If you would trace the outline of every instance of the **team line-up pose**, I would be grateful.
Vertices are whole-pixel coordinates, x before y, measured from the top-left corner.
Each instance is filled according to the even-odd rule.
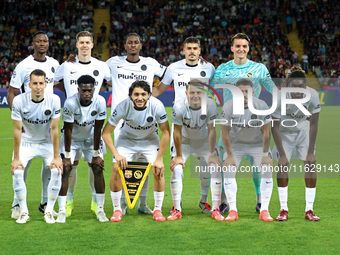
[[[257,198],[257,208],[260,212],[260,220],[273,221],[268,211],[273,185],[271,171],[262,170],[273,165],[269,146],[271,117],[277,120],[272,128],[275,143],[274,156],[280,167],[287,167],[291,158],[302,159],[307,166],[315,163],[315,145],[320,107],[317,92],[307,86],[305,73],[301,70],[293,70],[287,80],[287,87],[296,87],[308,90],[312,97],[303,106],[311,112],[311,116],[307,116],[293,105],[287,107],[287,116],[281,116],[279,107],[272,115],[257,116],[259,125],[229,125],[237,119],[246,122],[255,118],[249,108],[247,99],[251,98],[255,109],[265,110],[269,108],[264,101],[258,99],[258,80],[251,77],[246,56],[249,50],[249,38],[244,34],[234,35],[231,47],[236,59],[242,61],[234,64],[237,71],[243,65],[247,65],[247,78],[223,67],[216,69],[209,63],[199,63],[200,43],[196,37],[189,37],[184,42],[185,59],[170,65],[167,70],[155,60],[138,56],[142,45],[140,35],[133,33],[127,35],[125,42],[128,57],[115,57],[106,62],[92,59],[93,38],[91,33],[84,31],[77,35],[78,55],[75,62],[66,62],[55,70],[59,88],[68,94],[63,111],[64,133],[61,142],[60,154],[62,161],[59,156],[59,138],[58,127],[60,115],[60,99],[45,89],[47,81],[45,71],[34,69],[29,75],[27,92],[15,97],[19,89],[9,91],[14,129],[14,150],[11,168],[15,198],[11,215],[21,224],[30,220],[26,200],[25,178],[31,158],[43,157],[43,166],[48,166],[51,172],[47,186],[47,196],[43,193],[45,208],[41,209],[47,223],[66,223],[66,217],[71,215],[73,208],[74,177],[71,172],[78,167],[75,163],[83,157],[88,162],[92,200],[91,209],[101,223],[109,221],[104,212],[105,184],[103,173],[104,166],[101,133],[106,145],[113,156],[114,165],[110,182],[113,211],[112,222],[121,221],[126,211],[126,202],[122,194],[122,184],[118,170],[119,165],[123,170],[133,160],[152,163],[155,205],[152,211],[146,203],[148,181],[143,187],[138,212],[152,215],[155,221],[176,220],[182,218],[182,193],[185,162],[190,154],[197,157],[200,169],[210,165],[216,168],[227,167],[227,173],[205,171],[199,173],[201,184],[201,199],[199,205],[204,213],[212,213],[212,218],[219,221],[234,221],[239,217],[236,205],[236,172],[243,156],[250,155],[254,165],[262,175]],[[219,117],[216,105],[204,92],[210,83],[214,86],[220,82],[217,78],[225,78],[232,75],[233,82],[226,82],[236,86],[242,91],[244,98],[244,115],[233,114],[233,100],[227,91],[220,120],[226,120],[221,126],[221,139],[224,149],[222,165],[218,154],[214,121]],[[170,139],[168,119],[163,103],[156,98],[165,91],[173,81],[175,85],[175,101],[171,119],[173,123],[171,144],[171,189],[173,204],[170,217],[164,218],[162,211],[165,185],[163,156]],[[288,175],[281,171],[278,175],[278,186],[281,210],[276,220],[285,222],[288,218]],[[306,172],[306,220],[317,221],[321,219],[312,212],[315,198],[316,176]],[[106,102],[98,93],[104,80],[109,81],[113,85],[111,115],[102,132],[102,128],[106,117]],[[289,117],[298,122],[298,126],[290,131],[279,123]],[[165,71],[164,79],[152,94],[153,76],[163,76]],[[44,46],[48,40],[43,32],[33,37],[36,45],[38,38]],[[287,99],[303,99],[306,93],[287,93]],[[206,202],[210,183],[212,194],[212,207]],[[270,92],[274,89],[270,80],[263,82]],[[227,199],[231,211],[226,219],[221,215],[229,210],[225,203]],[[59,206],[59,218],[53,209],[57,198]],[[44,146],[49,153],[42,154],[38,147]],[[138,71],[142,74],[133,77],[127,73]],[[202,102],[207,104],[204,114]],[[162,134],[159,140],[158,128]],[[47,133],[42,140],[41,133]],[[248,89],[254,91],[251,96]],[[137,77],[147,77],[141,80]]]

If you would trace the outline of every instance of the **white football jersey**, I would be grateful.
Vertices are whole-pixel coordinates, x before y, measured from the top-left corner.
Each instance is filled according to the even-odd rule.
[[[182,126],[182,136],[189,139],[198,140],[203,139],[208,137],[208,126],[206,125],[213,123],[218,116],[218,110],[212,99],[207,99],[207,111],[206,118],[202,119],[201,108],[195,109],[190,108],[187,100],[183,100],[174,104],[172,112],[171,120],[173,124]]]
[[[174,84],[175,98],[175,103],[180,101],[186,97],[185,93],[187,84],[190,80],[197,79],[208,84],[210,80],[214,75],[215,70],[214,66],[210,63],[205,63],[201,64],[200,62],[194,66],[187,65],[185,59],[184,59],[171,64],[167,69],[163,78],[162,83],[166,85],[170,85],[173,80]]]
[[[123,118],[124,122],[120,130],[119,137],[126,137],[130,139],[142,140],[151,137],[157,133],[157,128],[156,123],[163,123],[168,121],[167,115],[164,106],[162,102],[155,97],[151,96],[148,101],[145,109],[141,111],[135,109],[133,101],[129,98],[118,104],[109,118],[108,121],[110,124],[117,127],[118,123]]]
[[[263,135],[261,127],[271,122],[271,115],[258,115],[251,113],[250,108],[244,109],[244,115],[233,115],[233,100],[228,100],[224,105],[222,109],[221,115],[221,119],[227,120],[227,123],[224,123],[221,125],[230,126],[231,128],[229,135],[231,140],[231,143],[236,144],[240,143],[245,144],[262,144],[263,140]],[[257,98],[253,97],[253,104],[255,109],[260,110],[267,110],[269,109],[267,105],[264,101]]]
[[[278,94],[278,104],[275,112],[271,115],[275,118],[282,119],[280,120],[285,122],[286,127],[281,124],[279,128],[280,132],[300,132],[301,130],[305,130],[309,129],[310,124],[309,117],[304,114],[296,105],[292,104],[286,104],[286,115],[284,116],[281,115],[281,90]],[[311,93],[311,97],[308,102],[301,104],[312,114],[317,113],[321,111],[320,102],[319,97],[317,91],[307,86],[306,89]],[[287,93],[285,97],[291,99],[290,93]],[[296,123],[298,124],[294,127],[291,127]],[[292,119],[294,121],[288,121]]]
[[[34,143],[42,143],[51,142],[50,129],[50,125],[51,119],[55,119],[60,117],[61,105],[59,96],[52,93],[45,93],[44,98],[41,102],[33,102],[31,96],[31,92],[27,92],[18,95],[14,98],[12,108],[11,118],[14,120],[21,121],[25,131],[21,136],[21,141],[25,142]]]
[[[92,137],[91,133],[93,128],[94,128],[95,120],[106,120],[106,100],[100,95],[93,95],[92,103],[88,106],[81,106],[79,99],[79,95],[77,92],[76,94],[66,99],[64,106],[62,118],[63,117],[63,122],[74,123],[72,133],[72,141],[82,141]]]
[[[139,80],[146,81],[150,86],[152,91],[153,82],[154,76],[162,77],[166,68],[153,58],[147,57],[139,57],[139,62],[129,62],[126,56],[115,56],[106,61],[111,71],[112,81],[112,95],[111,114],[117,105],[128,97],[129,92],[129,88],[134,81]]]
[[[74,63],[65,61],[58,69],[55,76],[55,80],[59,81],[63,80],[66,93],[67,98],[68,97],[72,96],[78,92],[78,86],[77,81],[80,76],[84,75],[88,75],[92,76],[95,80],[95,90],[94,94],[98,95],[102,85],[104,79],[108,81],[111,79],[110,70],[106,64],[106,63],[95,58],[91,57],[90,62],[80,62],[77,56]]]
[[[53,89],[55,74],[59,66],[58,61],[51,57],[46,56],[44,61],[39,61],[41,60],[34,59],[33,55],[30,55],[20,62],[16,67],[13,73],[11,78],[10,85],[15,88],[20,89],[21,93],[32,91],[29,87],[30,75],[33,70],[38,69],[43,70],[46,74],[46,78],[45,80],[47,85],[45,91],[45,92],[49,92],[53,93]]]

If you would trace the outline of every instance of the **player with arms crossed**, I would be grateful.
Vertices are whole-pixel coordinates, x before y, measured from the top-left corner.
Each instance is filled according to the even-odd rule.
[[[173,108],[171,120],[174,125],[174,144],[176,150],[171,152],[172,156],[171,167],[172,172],[171,179],[171,189],[174,206],[171,215],[166,219],[173,220],[182,218],[181,199],[182,189],[183,169],[186,161],[190,155],[196,156],[199,162],[200,170],[199,175],[207,173],[207,166],[211,164],[220,165],[220,161],[216,149],[216,131],[213,125],[214,119],[218,118],[218,111],[216,106],[210,98],[207,103],[207,112],[204,119],[202,116],[202,97],[206,96],[204,90],[204,84],[197,80],[193,80],[188,83],[186,93],[187,98],[175,104]],[[221,180],[219,186],[215,187],[216,182],[212,184],[212,195],[217,188],[218,201],[216,205],[215,198],[213,195],[213,210],[212,218],[219,220],[224,220],[219,211],[219,198],[221,195]]]
[[[302,104],[312,115],[307,116],[293,104],[288,104],[286,110],[286,115],[281,115],[281,92],[279,95],[278,105],[272,116],[276,120],[272,129],[273,137],[275,142],[275,146],[273,150],[273,157],[277,160],[280,171],[277,176],[278,190],[281,210],[279,216],[275,219],[278,221],[288,221],[288,175],[289,163],[291,159],[299,159],[304,161],[305,168],[311,170],[305,172],[305,183],[306,187],[305,192],[306,205],[305,210],[305,218],[311,221],[318,221],[321,219],[315,215],[313,211],[313,204],[315,199],[316,189],[316,182],[317,178],[314,166],[316,162],[315,155],[315,145],[317,133],[320,108],[320,103],[318,93],[313,89],[307,86],[305,72],[299,67],[290,74],[286,81],[287,87],[298,88],[302,88],[308,90],[312,96],[308,102]],[[290,118],[298,123],[295,127],[284,127],[281,122]],[[300,99],[304,98],[304,93],[299,93],[287,93],[287,98],[292,99]]]
[[[234,59],[222,64],[217,68],[213,79],[210,85],[214,86],[217,84],[228,84],[235,85],[240,78],[251,78],[253,85],[254,95],[257,99],[261,92],[261,86],[264,86],[268,92],[272,93],[272,91],[277,89],[270,77],[269,71],[264,64],[255,62],[246,58],[249,51],[250,38],[245,34],[240,32],[231,38],[231,50],[234,55]],[[261,195],[260,191],[261,179],[261,173],[257,170],[252,172],[255,189],[257,203],[255,208],[257,212],[260,212],[261,206]],[[227,89],[223,89],[223,104],[232,99],[232,93]],[[219,144],[221,155],[224,155],[225,147],[224,149],[222,140],[220,137]],[[254,165],[254,161],[250,156],[245,157],[250,160],[251,164]],[[222,196],[222,203],[225,199],[224,193]],[[222,214],[225,213],[221,209]]]
[[[65,209],[69,175],[72,168],[72,162],[76,160],[79,161],[83,153],[86,162],[90,163],[89,168],[93,171],[97,205],[97,219],[101,222],[107,222],[108,220],[104,212],[105,190],[105,182],[103,174],[103,168],[104,166],[102,148],[100,148],[101,129],[106,118],[106,101],[102,96],[94,94],[95,86],[95,80],[92,76],[86,75],[82,75],[77,81],[79,92],[66,99],[63,112],[65,147],[65,152],[63,160],[64,170],[62,178],[62,187],[58,198],[59,208],[59,215],[57,219],[58,223],[66,223],[66,213]]]
[[[104,80],[108,81],[111,79],[110,75],[110,71],[108,67],[104,62],[92,57],[91,56],[91,52],[94,45],[93,42],[93,34],[87,31],[80,31],[76,37],[76,47],[78,51],[75,62],[67,61],[63,63],[57,71],[55,77],[56,81],[63,81],[60,86],[58,86],[59,89],[66,92],[66,97],[70,97],[78,92],[78,88],[77,79],[83,75],[91,75],[95,80],[95,85],[94,95],[98,95]],[[73,163],[72,170],[69,176],[69,186],[67,194],[66,207],[66,216],[70,217],[74,208],[73,197],[77,179],[77,170],[79,162],[80,161],[76,160]],[[92,196],[91,207],[91,211],[96,214],[97,211],[96,190],[95,188],[93,172],[89,164],[89,182]],[[64,156],[64,133],[62,132],[60,143],[61,155],[63,159]],[[81,155],[76,155],[76,159],[81,158]]]
[[[238,219],[238,213],[236,203],[237,185],[235,176],[238,168],[244,156],[249,155],[254,158],[254,166],[260,168],[262,175],[260,188],[261,190],[261,210],[259,219],[265,221],[273,221],[273,218],[269,215],[268,209],[273,187],[272,174],[272,160],[268,153],[270,142],[270,131],[271,119],[270,115],[256,115],[251,112],[248,107],[249,97],[252,97],[253,105],[256,110],[268,110],[267,104],[263,101],[253,96],[255,94],[249,95],[248,89],[253,87],[252,80],[243,78],[237,81],[236,86],[242,91],[244,98],[244,115],[237,115],[233,114],[233,99],[224,104],[221,114],[221,118],[227,121],[222,123],[222,138],[226,151],[223,157],[223,167],[227,167],[228,171],[224,172],[224,186],[230,208],[230,212],[225,219],[227,221],[234,221]]]
[[[153,89],[153,96],[157,97],[163,93],[170,85],[173,81],[174,86],[175,96],[174,104],[179,103],[186,99],[186,86],[190,80],[199,79],[208,83],[213,76],[215,71],[214,66],[210,63],[206,63],[199,60],[201,49],[200,40],[195,37],[187,37],[183,44],[183,51],[185,55],[185,59],[172,63],[167,69],[163,78],[163,79],[159,85]],[[201,190],[201,198],[199,204],[199,206],[204,213],[211,213],[211,207],[207,202],[207,198],[209,191],[210,173],[208,172],[200,174]],[[173,141],[173,137],[171,137],[171,153],[173,153],[175,148]],[[172,130],[174,130],[174,126],[172,126]]]
[[[34,158],[41,157],[46,165],[50,165],[51,174],[51,178],[48,185],[48,198],[44,218],[47,223],[55,223],[52,213],[61,185],[61,176],[63,168],[61,160],[59,156],[59,139],[58,126],[60,119],[60,101],[59,97],[51,93],[44,93],[46,86],[46,75],[44,71],[37,69],[31,72],[29,85],[30,91],[19,95],[14,98],[12,106],[12,118],[14,127],[13,136],[13,148],[14,146],[13,160],[11,164],[11,170],[13,177],[13,188],[19,204],[20,215],[16,221],[18,223],[24,223],[28,222],[30,218],[26,200],[27,194],[26,185],[24,181],[24,169],[29,161]],[[21,132],[24,127],[25,133]]]
[[[39,31],[32,35],[32,45],[34,49],[34,53],[30,55],[20,62],[16,67],[11,78],[10,85],[7,94],[7,99],[10,109],[12,108],[12,103],[14,98],[20,90],[21,93],[28,92],[31,90],[29,86],[30,76],[31,72],[36,69],[39,69],[44,71],[46,75],[46,87],[45,92],[53,93],[54,79],[55,73],[59,66],[59,64],[57,60],[51,57],[47,56],[49,45],[49,39],[46,33],[42,31]],[[51,174],[49,165],[44,165],[44,161],[43,161],[41,177],[42,179],[42,195],[41,202],[39,206],[39,211],[44,213],[47,203],[48,196],[47,195],[47,190]],[[19,218],[20,212],[18,202],[15,196],[12,206],[12,218]],[[26,170],[30,167],[31,161],[29,161],[24,172],[24,180],[26,181],[28,171]],[[58,215],[53,211],[54,216]]]
[[[140,56],[140,52],[142,48],[142,42],[140,36],[136,33],[130,33],[126,35],[124,47],[126,51],[126,56],[115,56],[106,61],[111,71],[112,81],[111,79],[112,92],[111,114],[112,114],[117,105],[128,97],[129,93],[129,88],[133,81],[140,80],[147,82],[149,84],[153,84],[154,76],[162,77],[165,71],[166,67],[162,65],[153,58]],[[148,190],[149,177],[147,177],[140,193],[138,211],[140,213],[152,215],[153,212],[146,203],[147,192]],[[123,193],[121,202],[122,212],[124,216],[128,209],[126,200],[125,199],[125,193]],[[122,120],[114,131],[114,136],[117,140],[123,121]],[[118,172],[118,169],[114,170]],[[150,89],[152,90],[152,85]]]
[[[129,98],[118,104],[105,126],[102,136],[106,144],[113,156],[114,165],[118,165],[124,170],[127,166],[127,162],[138,159],[142,154],[147,162],[151,162],[154,179],[154,193],[155,205],[153,213],[153,218],[157,221],[165,221],[166,219],[162,214],[161,209],[164,197],[164,188],[165,186],[163,156],[169,141],[169,126],[166,112],[164,106],[161,101],[151,96],[150,85],[144,81],[134,81],[129,89]],[[122,191],[122,185],[121,178],[118,171],[118,166],[114,166],[110,184],[112,203],[113,201],[114,213],[110,220],[116,222],[121,221],[122,217],[122,211],[120,202]],[[124,123],[120,131],[118,138],[116,138],[114,144],[111,135],[122,118]],[[156,123],[158,123],[162,136],[160,142],[158,136]]]

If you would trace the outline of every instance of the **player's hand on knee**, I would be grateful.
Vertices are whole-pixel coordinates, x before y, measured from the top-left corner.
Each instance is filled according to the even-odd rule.
[[[221,166],[220,158],[217,156],[210,156],[208,159],[208,165],[213,164],[217,166]]]
[[[97,156],[99,157],[92,157],[92,160],[90,166],[91,164],[91,168],[93,165],[96,165],[102,169],[102,170],[106,170],[104,168],[104,161],[101,157]]]
[[[316,159],[314,153],[308,153],[306,159],[305,164],[309,165],[312,166],[310,165],[315,165],[316,161]]]
[[[19,159],[13,159],[12,163],[11,164],[11,174],[13,175],[15,170],[24,170],[24,167],[22,163]]]
[[[115,159],[120,167],[123,169],[127,169],[126,168],[128,164],[126,158],[127,157],[121,156],[119,153],[115,158]]]
[[[62,160],[63,164],[63,167],[65,170],[66,166],[69,170],[69,167],[71,172],[72,168],[72,163],[70,158],[65,158]]]
[[[266,165],[273,166],[273,160],[269,157],[271,156],[264,156],[263,158],[262,156],[261,165]]]
[[[289,162],[286,156],[280,156],[278,159],[278,166],[281,167],[287,167],[289,166]]]
[[[63,162],[59,156],[58,158],[54,158],[51,163],[50,165],[50,169],[55,168],[59,169],[58,170],[58,173],[61,174],[63,173]]]
[[[227,167],[231,166],[235,166],[236,168],[236,162],[234,156],[228,156],[223,162],[223,166]]]
[[[181,164],[184,170],[185,164],[185,163],[182,157],[180,156],[176,156],[172,158],[170,168],[173,171],[174,170],[176,166],[180,164],[180,166]]]
[[[160,178],[162,178],[164,175],[164,162],[163,164],[162,160],[156,160],[153,164],[152,166],[153,172],[154,175]]]

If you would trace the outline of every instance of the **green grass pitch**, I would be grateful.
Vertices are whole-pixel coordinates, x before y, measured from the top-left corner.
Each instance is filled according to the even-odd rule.
[[[289,220],[285,222],[261,222],[255,210],[255,193],[251,178],[238,178],[238,200],[239,220],[235,222],[216,222],[208,214],[202,214],[198,206],[200,195],[199,179],[190,178],[189,164],[186,165],[183,192],[183,218],[174,222],[155,222],[151,216],[139,215],[136,207],[128,212],[119,223],[99,223],[90,211],[91,198],[88,182],[88,166],[82,161],[78,170],[78,181],[74,198],[75,208],[72,216],[68,218],[66,224],[47,225],[38,209],[41,193],[41,180],[40,176],[41,160],[35,158],[30,169],[27,182],[28,196],[28,204],[31,220],[26,224],[20,225],[10,218],[13,195],[12,180],[10,169],[13,145],[10,112],[9,108],[0,110],[1,123],[0,144],[0,161],[1,165],[0,180],[0,226],[1,254],[196,254],[261,254],[335,254],[339,252],[340,221],[340,184],[339,173],[330,173],[327,178],[318,179],[314,212],[321,217],[321,222],[309,222],[304,219],[305,198],[304,193],[304,180],[300,178],[292,178],[289,182]],[[339,113],[340,107],[324,106],[320,115],[316,157],[318,163],[329,166],[340,163],[339,137],[340,117]],[[170,188],[169,147],[163,160],[166,166],[166,186],[163,207],[164,216],[168,216],[172,203]],[[112,214],[112,204],[109,191],[109,182],[112,170],[111,155],[107,154],[105,158],[106,199],[105,211],[109,218]],[[279,212],[279,205],[276,181],[275,182],[269,210],[272,216],[276,217]],[[152,177],[151,176],[147,201],[151,208],[153,207]],[[171,109],[167,108],[168,114],[171,114]]]

